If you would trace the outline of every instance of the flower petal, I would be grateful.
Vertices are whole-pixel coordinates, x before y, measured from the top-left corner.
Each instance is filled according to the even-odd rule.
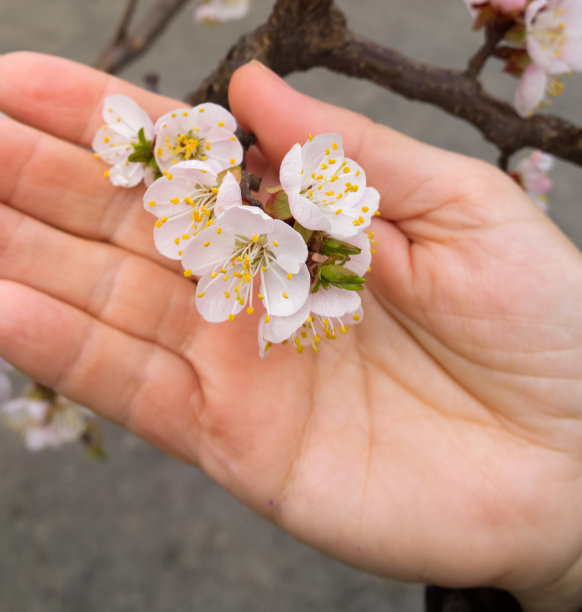
[[[330,287],[327,289],[320,288],[317,292],[311,294],[311,312],[324,317],[343,317],[346,313],[356,311],[361,306],[361,297],[357,291],[346,290],[335,287]]]
[[[242,199],[240,186],[234,175],[228,171],[224,177],[218,193],[214,210],[215,215],[221,215],[226,209],[236,205],[242,205]]]
[[[305,302],[309,294],[310,280],[310,275],[306,266],[302,265],[297,273],[288,278],[288,273],[275,263],[273,263],[266,272],[261,274],[262,278],[261,291],[264,297],[264,304],[269,314],[280,316],[287,316],[296,312]]]
[[[301,186],[302,178],[301,174],[302,168],[301,146],[299,144],[295,144],[285,156],[281,162],[279,178],[284,191],[289,195],[294,194],[299,192]]]
[[[543,100],[547,83],[547,76],[544,70],[533,63],[524,72],[521,79],[514,98],[514,106],[518,114],[522,117],[526,118],[531,115],[534,108]]]
[[[222,280],[220,276],[213,278],[209,276],[204,276],[198,283],[196,293],[196,304],[200,313],[204,319],[210,322],[220,322],[228,320],[230,315],[236,315],[242,310],[246,303],[248,295],[248,285],[243,285],[242,297],[243,303],[241,304],[237,294],[234,290],[231,282]]]
[[[180,214],[169,217],[165,223],[157,222],[154,231],[154,240],[157,250],[163,255],[171,259],[179,260],[190,243],[193,236],[193,230],[190,210],[186,210]]]

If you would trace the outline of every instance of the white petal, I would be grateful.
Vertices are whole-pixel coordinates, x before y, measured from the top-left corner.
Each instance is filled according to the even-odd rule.
[[[311,311],[315,314],[325,317],[341,317],[349,312],[353,312],[359,308],[361,304],[361,300],[359,292],[337,288],[338,287],[330,287],[327,289],[320,288],[317,292],[311,294]]]
[[[309,175],[319,167],[323,160],[331,155],[337,159],[343,159],[344,156],[342,140],[340,135],[335,133],[327,133],[316,136],[312,140],[305,143],[302,149],[302,164],[305,173]]]
[[[303,305],[294,313],[288,316],[269,316],[268,323],[263,317],[259,325],[259,339],[274,343],[280,343],[287,339],[303,325],[310,313],[310,299],[308,298]]]
[[[103,111],[103,119],[112,129],[120,134],[128,137],[135,136],[137,142],[137,135],[140,129],[143,128],[146,139],[153,140],[153,123],[148,114],[129,97],[121,95],[114,95],[105,97]],[[120,121],[116,121],[119,117]]]
[[[112,166],[109,172],[109,179],[113,185],[123,187],[130,188],[135,186],[140,183],[144,175],[144,164],[137,162],[122,162]]]
[[[269,314],[280,316],[287,316],[296,312],[305,302],[309,294],[310,280],[310,275],[306,266],[303,264],[296,274],[292,274],[290,280],[287,276],[287,272],[281,268],[276,263],[272,263],[267,272],[262,273],[262,277],[261,292],[264,296],[264,304]]]
[[[217,268],[221,268],[226,262],[230,261],[234,248],[234,241],[232,236],[226,233],[218,235],[215,230],[215,224],[196,235],[189,243],[184,250],[182,257],[182,264],[185,270],[191,270],[194,275],[201,275],[212,272]]]
[[[226,209],[236,205],[242,205],[242,199],[240,185],[234,176],[231,172],[227,172],[222,181],[219,191],[214,209],[215,216],[223,213]]]
[[[194,230],[192,226],[191,214],[189,209],[181,213],[182,214],[169,217],[167,221],[155,226],[154,231],[154,240],[157,250],[163,255],[171,259],[180,259],[192,239]],[[188,238],[183,237],[188,235]]]
[[[302,169],[301,148],[300,144],[295,144],[285,156],[280,167],[280,174],[279,176],[281,184],[284,190],[289,196],[299,192],[301,186],[302,178],[301,173]]]
[[[326,214],[322,209],[307,198],[298,194],[292,195],[288,193],[289,205],[294,218],[304,227],[309,229],[327,231],[331,230],[331,215]]]
[[[271,245],[270,249],[275,256],[278,264],[287,272],[295,273],[299,271],[300,267],[306,262],[308,253],[306,244],[300,234],[284,222],[278,220],[270,226],[268,237]],[[277,246],[273,246],[276,241]]]
[[[242,304],[238,301],[236,293],[233,288],[232,277],[227,281],[223,281],[220,275],[213,279],[206,275],[198,283],[196,291],[196,304],[199,311],[205,320],[212,322],[220,322],[228,320],[230,315],[239,313],[244,307],[246,303],[248,291],[248,285],[243,285],[244,291],[241,291],[241,297],[244,303]]]
[[[236,121],[233,115],[225,108],[217,104],[208,102],[195,106],[192,110],[193,113],[198,113],[198,125],[201,130],[207,131],[216,126],[223,127],[232,132],[236,131],[237,127]],[[218,123],[223,123],[225,126],[219,126]],[[202,113],[199,111],[203,109]]]
[[[533,110],[543,99],[546,90],[547,78],[545,71],[534,64],[533,64],[524,71],[514,98],[514,105],[517,112],[521,117],[527,118]]]

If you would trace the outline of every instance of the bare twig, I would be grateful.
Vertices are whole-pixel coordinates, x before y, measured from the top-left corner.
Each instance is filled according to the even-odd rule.
[[[480,73],[489,57],[493,55],[498,44],[503,38],[508,29],[512,26],[513,20],[507,20],[505,21],[499,21],[485,28],[485,40],[483,44],[473,56],[469,60],[465,73],[470,78],[476,79]]]
[[[128,0],[126,7],[119,25],[114,35],[110,44],[115,45],[121,43],[127,39],[127,32],[139,0]]]
[[[108,73],[116,73],[145,51],[162,32],[177,12],[185,5],[188,0],[158,0],[141,22],[130,32],[122,30],[123,20],[119,30],[122,34],[120,39],[114,39],[101,54],[94,64],[94,66]],[[129,4],[126,15],[130,8]]]

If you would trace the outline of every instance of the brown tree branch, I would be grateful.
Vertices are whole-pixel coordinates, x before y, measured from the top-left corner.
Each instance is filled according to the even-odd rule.
[[[240,38],[217,67],[187,99],[191,104],[213,101],[226,106],[228,84],[233,73],[238,67],[252,59],[258,59],[282,76],[319,66],[350,76],[369,80],[409,99],[427,102],[475,126],[486,140],[499,147],[504,165],[514,152],[524,147],[538,148],[571,162],[582,166],[582,128],[556,116],[536,115],[526,120],[519,117],[510,105],[487,94],[476,78],[485,62],[493,53],[508,24],[501,23],[486,32],[486,41],[472,58],[465,72],[444,69],[414,61],[394,50],[363,39],[348,30],[344,15],[334,4],[333,0],[277,0],[266,23]],[[106,71],[115,72],[136,57],[148,47],[186,0],[159,0],[135,31],[105,51],[97,65]]]
[[[576,164],[582,165],[582,128],[556,116],[536,115],[527,120],[519,117],[510,105],[487,94],[472,75],[481,68],[479,64],[491,54],[494,46],[485,45],[483,52],[474,57],[473,67],[465,72],[444,69],[414,61],[394,50],[363,39],[348,31],[343,14],[328,0],[307,3],[303,0],[278,0],[267,23],[239,39],[211,75],[205,79],[198,89],[187,97],[188,103],[195,104],[208,100],[227,105],[228,84],[233,73],[238,67],[252,59],[257,59],[282,76],[293,72],[320,66],[346,75],[369,80],[409,99],[431,103],[445,111],[474,125],[482,134],[484,138],[499,148],[505,160],[516,151],[524,147],[538,148]]]
[[[465,73],[470,78],[476,79],[483,68],[488,58],[492,56],[499,42],[503,39],[505,34],[513,24],[513,20],[507,19],[508,20],[496,21],[490,25],[485,26],[485,40],[483,44],[469,60]]]
[[[139,0],[128,0],[124,13],[123,12],[122,18],[110,44],[112,45],[116,45],[126,40],[129,27]]]
[[[131,0],[123,16],[122,21],[117,31],[118,35],[114,37],[108,46],[94,63],[95,67],[109,73],[116,73],[146,50],[163,31],[177,12],[185,5],[188,0],[158,0],[141,22],[134,29],[132,33],[128,32],[127,26],[137,2]]]

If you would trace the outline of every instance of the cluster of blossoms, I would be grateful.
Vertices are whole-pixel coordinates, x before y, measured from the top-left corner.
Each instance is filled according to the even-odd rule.
[[[91,412],[47,388],[33,383],[21,396],[13,397],[13,387],[9,374],[12,368],[8,363],[0,358],[0,422],[21,434],[28,449],[34,451],[59,447],[70,442],[82,440],[91,455],[98,457],[104,456],[101,435],[95,423]]]
[[[348,330],[348,323],[361,321],[362,315],[360,295],[371,260],[371,232],[366,231],[379,206],[379,193],[367,185],[363,168],[344,155],[341,137],[335,133],[309,137],[303,146],[295,144],[280,165],[280,185],[270,190],[264,204],[241,191],[243,148],[235,135],[236,121],[224,108],[211,103],[168,113],[153,123],[134,102],[122,96],[107,97],[103,113],[106,123],[96,135],[94,145],[97,155],[114,166],[106,173],[115,185],[132,186],[141,174],[148,186],[144,196],[144,208],[156,217],[153,234],[157,250],[168,258],[182,261],[185,277],[198,277],[195,301],[203,318],[211,322],[232,321],[243,310],[251,316],[259,304],[262,311],[258,332],[261,356],[275,343],[291,342],[300,353],[306,341],[316,352],[322,336],[332,338]],[[114,157],[103,152],[116,149],[123,138],[123,149]],[[149,169],[157,179],[150,182]]]
[[[515,23],[505,32],[506,45],[496,50],[496,54],[505,60],[505,68],[508,73],[521,78],[514,100],[516,111],[523,117],[528,117],[536,107],[553,102],[547,96],[558,96],[562,94],[563,88],[562,75],[577,71],[582,71],[582,2],[578,0],[491,0],[483,3],[473,0],[464,0],[476,17],[475,28],[500,19],[511,19]]]
[[[246,16],[250,8],[251,0],[204,0],[195,8],[194,15],[194,19],[196,23],[214,24],[220,24],[229,21],[240,19]]]

